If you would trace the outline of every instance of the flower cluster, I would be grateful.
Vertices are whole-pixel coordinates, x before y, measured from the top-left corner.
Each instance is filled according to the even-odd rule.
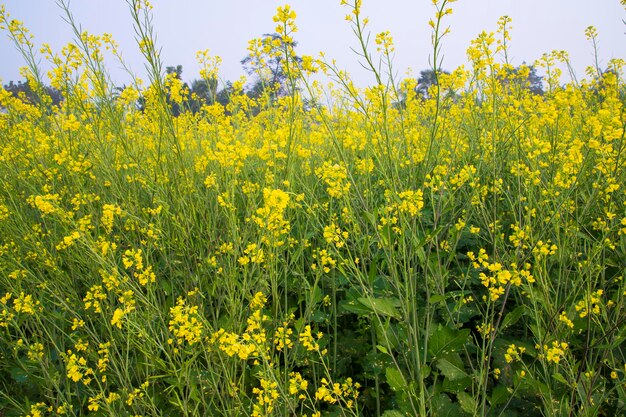
[[[204,327],[199,311],[199,307],[194,305],[188,305],[186,301],[183,297],[179,297],[174,307],[170,308],[170,314],[169,329],[175,338],[176,343],[180,346],[186,344],[190,346],[200,341],[203,335]],[[170,343],[175,342],[171,338]]]

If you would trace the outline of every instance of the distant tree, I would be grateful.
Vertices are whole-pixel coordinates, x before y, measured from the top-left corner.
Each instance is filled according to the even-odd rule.
[[[182,75],[183,69],[182,65],[178,65],[174,66],[167,66],[166,69],[166,74],[175,74],[175,78],[179,79],[177,80],[182,80]]]
[[[600,70],[598,74],[592,77],[592,82],[589,89],[586,94],[588,94],[591,102],[599,104],[603,102],[607,99],[607,90],[611,91],[616,88],[622,103],[626,103],[626,88],[618,80],[620,79],[618,73],[614,67]]]
[[[217,86],[217,80],[213,79],[208,82],[204,79],[196,79],[191,82],[191,93],[196,95],[204,101],[208,103],[213,101],[216,94]]]
[[[258,77],[248,91],[248,95],[254,98],[260,97],[268,88],[275,89],[271,96],[278,97],[290,94],[290,87],[288,84],[288,75],[285,70],[284,61],[285,56],[283,51],[285,47],[295,48],[298,42],[293,42],[287,45],[279,34],[275,33],[271,34],[264,34],[261,40],[261,44],[268,47],[266,52],[263,52],[260,57],[251,55],[246,56],[241,62],[244,69],[248,74]],[[294,58],[297,63],[301,63],[302,59],[297,56]]]
[[[227,81],[222,89],[217,92],[216,95],[215,101],[221,104],[222,104],[225,108],[230,101],[230,96],[234,93],[234,89],[233,84],[229,81]]]
[[[216,78],[207,80],[203,78],[191,80],[191,87],[185,82],[182,83],[182,92],[186,92],[185,98],[185,108],[194,113],[200,111],[203,105],[211,105],[217,102],[225,106],[230,102],[230,97],[234,91],[232,83],[228,81],[224,84],[223,88],[218,90],[218,81]],[[166,74],[174,74],[175,78],[182,81],[182,77],[183,69],[182,65],[166,66]],[[172,101],[168,93],[167,100],[171,107],[173,116],[178,116],[183,110],[179,104]]]
[[[170,86],[166,84],[166,100],[174,117],[179,116],[184,110],[189,111],[195,114],[200,111],[203,105],[210,105],[217,102],[225,106],[230,102],[230,97],[234,91],[232,83],[227,81],[222,89],[218,90],[218,79],[195,79],[191,81],[191,86],[186,82],[182,82],[183,69],[182,65],[166,66],[166,75],[173,75],[175,79],[181,81],[181,89],[180,93],[183,97],[183,105],[173,101],[170,92]],[[137,109],[142,112],[145,110],[146,100],[142,95],[137,101]],[[120,87],[116,87],[114,92],[115,96],[119,96],[125,88],[125,86]]]
[[[173,73],[175,79],[182,81],[182,77],[183,69],[182,65],[178,65],[174,66],[166,66],[166,75],[172,75]],[[170,106],[171,110],[173,116],[176,117],[180,115],[182,111],[181,105],[171,99],[171,95],[168,90],[167,97],[167,101]],[[189,87],[186,83],[182,83],[182,92],[189,92]],[[184,97],[188,102],[189,96]]]
[[[208,104],[212,104],[215,102],[217,94],[217,79],[212,79],[208,81],[204,79],[196,79],[191,82],[190,99],[189,103],[190,110],[194,113],[200,110],[203,105]]]
[[[433,86],[438,85],[437,76],[432,69],[421,70],[418,80],[418,83],[415,91],[419,97],[424,99],[429,98],[429,89]],[[444,70],[439,72],[445,74],[451,74],[447,71]]]
[[[539,95],[543,95],[544,93],[543,88],[542,77],[538,75],[534,66],[530,66],[530,72],[527,78],[528,83],[528,87],[531,93]]]
[[[10,80],[9,84],[4,85],[4,89],[10,93],[15,97],[19,98],[29,103],[34,104],[39,102],[37,94],[33,89],[28,81],[19,81],[16,83]],[[63,97],[60,91],[50,86],[43,86],[43,92],[51,98],[53,105],[58,106],[63,99]]]
[[[524,62],[522,65],[509,70],[506,79],[501,80],[504,84],[509,85],[512,83],[523,89],[528,89],[529,92],[535,95],[544,95],[542,80],[542,77],[537,74],[536,69],[533,65],[527,66]],[[521,73],[528,71],[528,73],[525,77],[520,75]]]

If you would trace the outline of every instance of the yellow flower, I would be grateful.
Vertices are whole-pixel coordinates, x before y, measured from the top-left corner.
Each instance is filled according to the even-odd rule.
[[[40,305],[40,302],[33,300],[32,295],[21,292],[19,296],[13,300],[13,306],[14,310],[18,313],[23,313],[29,315],[35,315],[35,308]]]
[[[558,364],[564,356],[568,348],[568,343],[564,342],[553,341],[551,348],[547,345],[543,345],[543,352],[545,352],[545,357],[548,362],[552,362]]]
[[[600,289],[590,294],[589,294],[581,300],[576,304],[575,308],[579,313],[579,317],[583,318],[590,314],[595,315],[599,315],[601,310],[603,290]]]
[[[525,348],[523,347],[518,347],[514,344],[510,344],[512,345],[509,345],[505,354],[504,357],[507,363],[510,363],[516,361],[521,361],[521,354],[525,353]]]
[[[256,210],[256,214],[251,217],[264,234],[262,241],[267,244],[276,247],[281,246],[286,242],[281,238],[288,233],[291,229],[289,221],[285,219],[286,210],[290,202],[290,195],[279,189],[264,188],[263,192],[264,206]]]
[[[574,324],[568,317],[566,313],[566,312],[562,311],[559,317],[559,321],[560,321],[566,324],[566,326],[572,329],[574,328]]]
[[[338,164],[333,164],[327,160],[323,165],[315,170],[316,175],[327,185],[326,191],[331,197],[340,198],[348,192],[351,186],[350,182],[348,180],[348,172],[346,168]]]
[[[198,309],[198,306],[189,306],[182,297],[179,297],[175,306],[170,309],[170,314],[169,329],[177,339],[178,344],[188,343],[189,345],[193,345],[201,340],[202,335],[204,328]]]
[[[99,394],[95,397],[89,397],[88,402],[88,410],[93,411],[98,411],[100,407],[100,406],[99,402],[102,397],[102,394]]]
[[[60,198],[59,194],[48,194],[44,195],[38,195],[29,197],[28,201],[31,206],[37,208],[44,216],[52,214],[56,212],[60,203]]]
[[[345,244],[345,240],[347,239],[349,235],[347,231],[344,231],[333,222],[331,225],[324,227],[324,239],[328,242],[326,243],[332,244],[338,248],[342,248]]]
[[[121,308],[117,308],[114,312],[113,316],[111,320],[111,325],[115,326],[121,329],[122,325],[122,317],[123,319],[125,313],[124,312]]]
[[[320,347],[317,341],[323,336],[322,333],[318,333],[317,340],[312,334],[312,330],[310,325],[306,325],[303,331],[299,335],[299,341],[307,350],[312,351],[319,351]]]

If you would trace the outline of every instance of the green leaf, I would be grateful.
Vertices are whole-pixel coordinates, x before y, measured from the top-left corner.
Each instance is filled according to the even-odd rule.
[[[382,323],[381,324],[380,320],[373,320],[372,326],[374,327],[376,333],[377,339],[379,343],[389,350],[393,350],[398,348],[402,341],[398,338],[397,330],[397,326],[389,323],[389,319]]]
[[[564,377],[564,376],[559,373],[555,373],[551,376],[557,381],[560,382],[565,385],[568,386],[570,385]]]
[[[523,305],[516,308],[507,314],[502,321],[500,328],[501,331],[516,323],[526,312],[526,306]]]
[[[423,247],[419,246],[415,251],[415,252],[417,255],[419,260],[422,265],[426,264],[426,255]]]
[[[328,318],[328,314],[323,311],[318,309],[314,311],[310,318],[311,322],[316,323],[321,323],[325,322]]]
[[[445,301],[446,297],[444,295],[436,294],[429,298],[429,303],[432,304],[436,304],[440,302]]]
[[[21,368],[17,367],[13,367],[10,372],[12,377],[15,382],[20,383],[26,383],[28,380],[28,373]]]
[[[463,411],[473,415],[476,409],[476,400],[466,392],[457,392],[457,398],[461,407]]]
[[[472,386],[472,381],[471,377],[466,377],[462,378],[453,380],[449,378],[442,378],[441,387],[442,391],[451,394],[455,394],[459,392],[463,392],[464,391]]]
[[[394,298],[381,298],[361,297],[357,299],[364,307],[369,309],[373,312],[379,315],[388,316],[398,319],[401,319],[401,315],[397,310],[395,306],[397,304],[398,300]]]
[[[381,345],[377,345],[376,348],[381,352],[387,354],[389,353],[388,349]]]
[[[341,301],[339,304],[340,309],[350,313],[356,314],[359,316],[365,316],[371,314],[371,310],[367,308],[360,303],[354,300],[348,301]]]
[[[382,417],[405,417],[405,415],[399,411],[395,410],[386,410],[382,415]]]
[[[626,339],[626,326],[621,329],[611,338],[609,343],[603,343],[598,345],[598,349],[605,350],[609,350],[614,349],[623,344]]]
[[[459,405],[455,403],[453,403],[447,395],[442,393],[433,397],[431,401],[432,407],[433,415],[439,417],[458,417],[461,411]]]
[[[470,329],[464,329],[458,330],[439,324],[436,329],[434,329],[429,338],[428,343],[428,351],[431,356],[435,356],[456,351],[463,346],[466,342],[470,333]]]
[[[368,282],[371,286],[372,285],[377,275],[378,269],[377,262],[373,261],[370,265],[368,273]]]
[[[506,402],[508,398],[511,394],[512,390],[502,385],[497,385],[492,391],[490,401],[491,406],[495,406],[502,403]]]
[[[167,295],[171,293],[172,289],[171,285],[168,280],[158,280],[158,284],[161,290]]]
[[[319,303],[323,300],[324,296],[323,291],[317,286],[315,286],[312,291],[308,291],[311,297],[310,302],[309,300],[311,306],[313,306]]]
[[[444,359],[437,360],[437,368],[439,368],[445,377],[453,381],[467,377],[468,377],[467,373],[461,368],[453,364],[449,361]]]
[[[535,395],[548,397],[552,392],[550,388],[544,383],[536,379],[530,377],[527,375],[522,378],[516,378],[516,382],[520,383],[528,393],[530,395]]]
[[[376,226],[377,226],[378,222],[377,221],[377,217],[376,213],[372,213],[365,211],[362,212],[363,217],[364,217],[368,220],[371,225]]]
[[[407,385],[403,375],[397,368],[388,367],[385,371],[386,378],[388,383],[392,390],[397,391],[402,391]]]

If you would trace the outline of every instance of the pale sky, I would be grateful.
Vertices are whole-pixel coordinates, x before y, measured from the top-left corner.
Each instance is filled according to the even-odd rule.
[[[240,62],[245,55],[248,40],[274,31],[275,24],[272,19],[277,7],[289,3],[297,14],[296,24],[300,30],[294,36],[299,43],[296,53],[311,55],[324,51],[328,59],[336,59],[338,66],[348,71],[360,86],[373,84],[373,76],[362,70],[350,47],[357,47],[357,41],[344,17],[349,10],[337,0],[293,0],[289,2],[272,0],[153,0],[154,23],[164,65],[183,65],[183,78],[186,82],[199,77],[195,54],[199,50],[209,49],[211,54],[222,57],[221,79],[234,80],[243,74]],[[610,58],[626,58],[626,26],[622,21],[626,16],[626,11],[619,0],[460,0],[452,5],[455,14],[446,18],[445,23],[451,27],[451,34],[444,39],[443,48],[444,55],[443,68],[451,70],[467,61],[466,50],[470,43],[482,30],[496,31],[499,16],[507,15],[512,18],[512,39],[509,59],[515,65],[532,62],[544,53],[555,49],[568,51],[578,77],[584,78],[584,68],[593,63],[593,48],[584,35],[585,28],[592,24],[598,29],[600,66],[604,68]],[[390,30],[396,45],[394,66],[401,79],[410,67],[417,77],[420,70],[428,68],[431,51],[430,30],[427,21],[435,15],[431,0],[363,0],[363,14],[369,17],[372,42],[377,32]],[[95,34],[107,32],[113,35],[132,70],[142,78],[146,74],[135,40],[127,3],[123,0],[71,0],[70,8],[83,29]],[[55,51],[72,40],[72,31],[61,18],[62,12],[54,0],[0,0],[12,18],[22,20],[35,37],[35,46],[48,42]],[[3,32],[0,36],[0,81],[20,80],[18,69],[24,63]],[[121,84],[129,80],[112,59],[107,65],[114,81]]]

